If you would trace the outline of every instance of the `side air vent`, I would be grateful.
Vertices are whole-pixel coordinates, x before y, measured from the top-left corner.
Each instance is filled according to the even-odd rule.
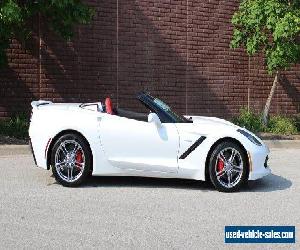
[[[206,138],[205,136],[202,136],[194,142],[179,158],[180,159],[184,159],[198,147]]]

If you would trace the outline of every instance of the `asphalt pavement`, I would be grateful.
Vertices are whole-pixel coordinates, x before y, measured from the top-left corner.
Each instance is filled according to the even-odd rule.
[[[271,148],[270,163],[273,174],[257,181],[253,181],[239,193],[221,193],[214,190],[212,186],[204,182],[188,180],[121,177],[91,177],[84,186],[77,188],[66,188],[56,183],[50,171],[35,167],[32,157],[25,146],[0,146],[0,249],[39,249],[54,248],[63,249],[78,248],[89,249],[93,248],[100,249],[300,249],[299,241],[300,217],[300,148]],[[224,243],[224,225],[296,225],[296,244],[248,244],[240,245]]]

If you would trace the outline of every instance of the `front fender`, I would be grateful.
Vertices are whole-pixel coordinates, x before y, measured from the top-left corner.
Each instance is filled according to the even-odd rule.
[[[179,159],[178,161],[180,174],[190,176],[194,179],[201,180],[205,180],[205,174],[206,162],[209,156],[211,149],[220,141],[226,139],[233,139],[238,141],[244,148],[248,156],[252,161],[248,163],[250,164],[250,171],[249,175],[251,176],[251,171],[253,171],[253,160],[253,156],[258,154],[258,152],[269,152],[269,150],[265,144],[262,144],[262,146],[258,146],[254,144],[241,134],[235,130],[231,129],[224,129],[224,131],[218,131],[214,134],[205,133],[197,134],[198,138],[201,136],[205,136],[206,138],[203,142],[184,159]],[[258,163],[254,164],[258,166]]]

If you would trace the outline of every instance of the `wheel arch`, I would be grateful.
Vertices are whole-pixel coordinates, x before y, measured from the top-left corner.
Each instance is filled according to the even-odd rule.
[[[56,134],[52,139],[48,147],[47,154],[47,170],[49,170],[50,169],[51,155],[52,150],[55,143],[59,138],[65,134],[70,133],[76,134],[77,135],[81,137],[87,144],[89,148],[91,156],[91,171],[93,171],[93,155],[89,141],[86,138],[82,133],[76,130],[72,129],[65,129]]]
[[[209,175],[209,161],[212,153],[215,148],[221,143],[226,141],[227,142],[231,142],[235,143],[241,147],[241,148],[244,152],[246,159],[247,166],[248,170],[248,174],[246,175],[249,175],[250,169],[250,165],[248,152],[247,151],[243,144],[238,140],[232,137],[222,137],[224,138],[219,138],[218,140],[214,142],[210,148],[206,157],[205,164],[205,180],[208,181],[210,180]],[[247,177],[248,179],[248,176]]]

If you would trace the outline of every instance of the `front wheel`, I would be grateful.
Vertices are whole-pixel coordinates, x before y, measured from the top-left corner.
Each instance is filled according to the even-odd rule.
[[[89,147],[86,141],[80,136],[76,134],[70,133],[62,136],[56,141],[53,147],[51,154],[51,161],[52,171],[54,176],[56,180],[64,186],[72,187],[80,185],[84,181],[88,175],[90,171],[91,167],[91,155]]]
[[[225,141],[216,146],[211,155],[209,163],[209,173],[211,181],[218,191],[225,192],[233,192],[239,190],[242,185],[247,181],[248,177],[248,168],[247,159],[246,155],[244,151],[238,144],[233,142]]]

